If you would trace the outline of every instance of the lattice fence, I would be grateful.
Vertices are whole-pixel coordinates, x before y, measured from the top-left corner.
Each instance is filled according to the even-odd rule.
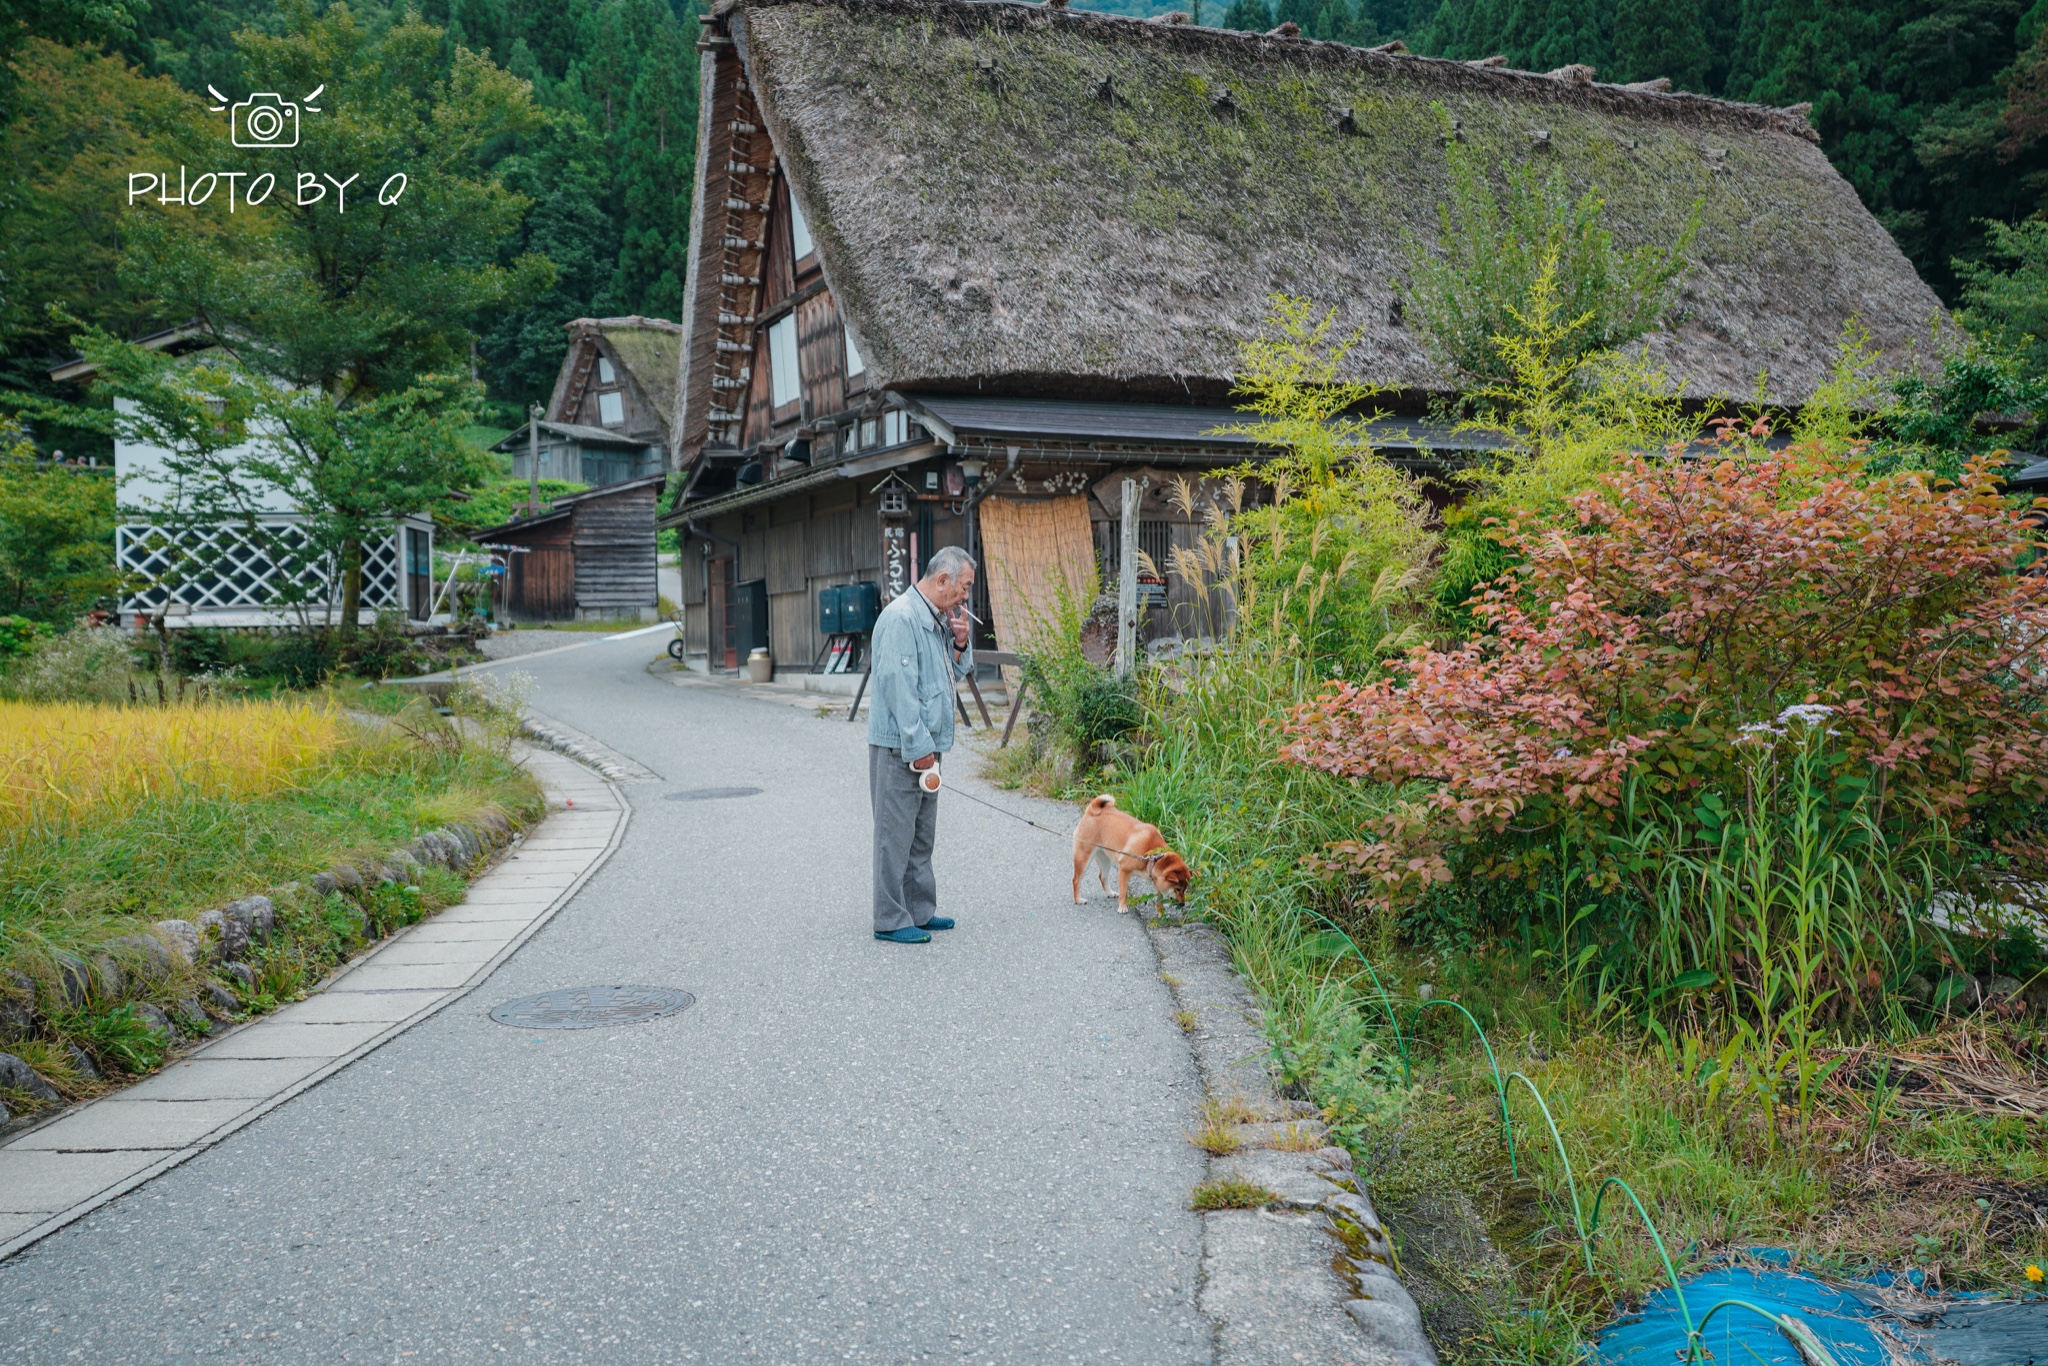
[[[124,600],[124,611],[152,611],[168,601],[202,609],[264,609],[300,602],[323,605],[339,598],[339,581],[330,557],[312,557],[305,527],[292,518],[261,518],[253,536],[246,526],[227,524],[189,528],[176,533],[145,523],[117,527],[116,552],[118,569],[150,584]],[[401,605],[402,556],[397,532],[364,548],[362,605],[369,609]]]

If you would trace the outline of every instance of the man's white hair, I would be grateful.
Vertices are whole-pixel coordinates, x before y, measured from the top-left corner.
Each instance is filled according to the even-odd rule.
[[[974,559],[958,546],[946,546],[935,551],[928,562],[926,574],[929,578],[941,575],[956,577],[964,570],[973,569],[975,565]]]

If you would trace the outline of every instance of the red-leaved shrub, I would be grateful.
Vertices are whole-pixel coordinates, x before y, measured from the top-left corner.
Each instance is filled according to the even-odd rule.
[[[1596,848],[1613,832],[1629,776],[1639,774],[1641,796],[1664,806],[1708,790],[1738,793],[1744,728],[1773,728],[1788,704],[1825,704],[1830,763],[1852,788],[1867,774],[1869,807],[1882,822],[1938,818],[1953,826],[2047,796],[2048,578],[2027,572],[2040,532],[2005,502],[1988,462],[1972,464],[1959,484],[1936,486],[1917,472],[1866,480],[1854,464],[1797,448],[1769,454],[1718,454],[1705,461],[1637,460],[1571,501],[1564,522],[1523,519],[1495,533],[1519,565],[1473,597],[1478,633],[1454,650],[1416,649],[1384,681],[1337,687],[1291,714],[1285,758],[1354,779],[1433,785],[1372,837],[1332,847],[1329,867],[1373,880],[1389,904],[1448,876],[1446,848],[1466,845],[1481,872],[1519,873],[1563,832]]]

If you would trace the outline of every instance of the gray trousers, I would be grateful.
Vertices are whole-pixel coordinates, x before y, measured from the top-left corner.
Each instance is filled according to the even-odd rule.
[[[873,818],[873,919],[875,932],[884,933],[930,920],[937,909],[936,883],[930,862],[935,838],[938,795],[923,793],[915,776],[893,748],[870,745],[870,783]]]

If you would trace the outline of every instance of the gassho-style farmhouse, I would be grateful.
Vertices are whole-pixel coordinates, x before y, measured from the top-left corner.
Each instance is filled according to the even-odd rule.
[[[1596,80],[1584,66],[1542,73],[1035,5],[954,0],[728,0],[702,21],[700,146],[672,460],[678,475],[661,524],[679,529],[689,647],[728,669],[765,644],[780,665],[809,663],[823,646],[818,607],[823,590],[866,580],[899,592],[938,546],[963,544],[984,563],[975,611],[1011,649],[1058,578],[1073,588],[1118,553],[1121,481],[1145,479],[1139,538],[1156,563],[1195,535],[1195,518],[1163,498],[1168,480],[1238,464],[1257,452],[1243,437],[1222,437],[1240,345],[1259,333],[1275,293],[1306,297],[1363,338],[1348,358],[1353,378],[1385,388],[1384,452],[1423,468],[1465,457],[1475,443],[1423,420],[1445,385],[1401,315],[1405,239],[1435,240],[1452,138],[1499,163],[1537,161],[1601,192],[1620,244],[1674,241],[1695,204],[1704,206],[1689,270],[1672,320],[1642,343],[1695,400],[1755,393],[1795,406],[1823,381],[1845,322],[1859,320],[1887,352],[1928,354],[1940,303],[1822,154],[1802,109],[1772,109]],[[1175,592],[1151,592],[1147,635],[1177,631]]]

